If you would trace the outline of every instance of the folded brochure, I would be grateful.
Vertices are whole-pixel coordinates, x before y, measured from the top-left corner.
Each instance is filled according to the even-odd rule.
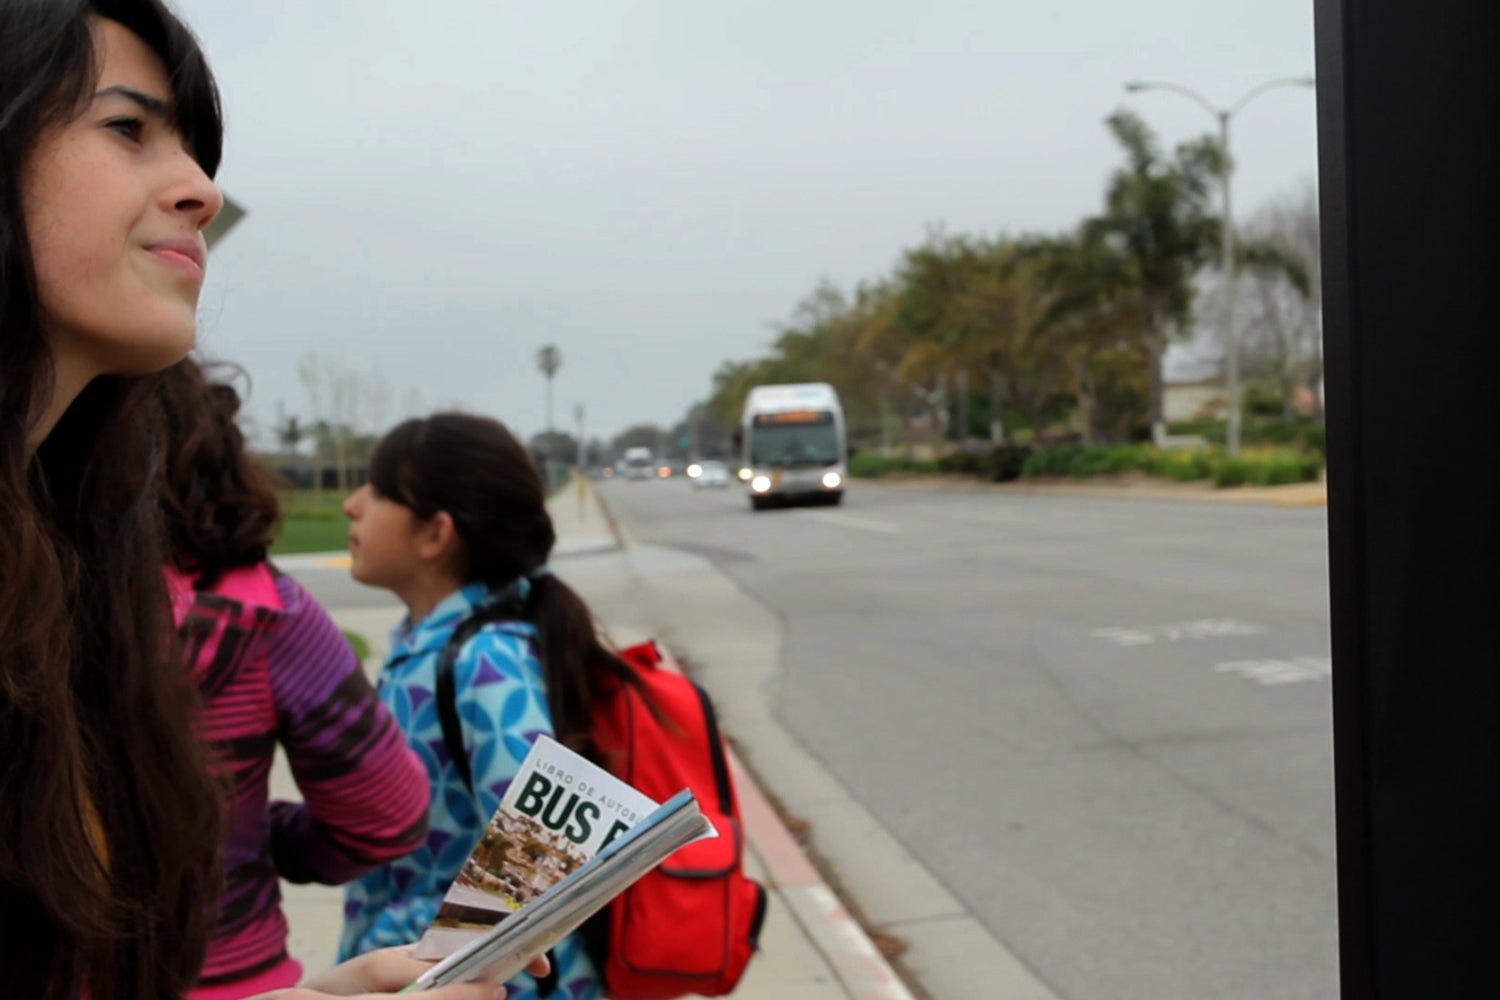
[[[630,884],[689,841],[717,834],[690,794],[674,796],[666,808],[544,734],[537,737],[481,837],[446,894],[434,920],[416,946],[419,958],[452,956],[500,926],[515,923],[552,932],[560,921],[568,925],[547,943],[521,956],[521,962],[555,943]],[[537,930],[531,930],[525,940],[534,941]],[[540,908],[545,920],[530,914]]]

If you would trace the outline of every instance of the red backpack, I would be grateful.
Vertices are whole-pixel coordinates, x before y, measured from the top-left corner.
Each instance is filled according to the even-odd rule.
[[[585,937],[600,963],[605,995],[616,1000],[666,1000],[691,994],[719,997],[735,989],[756,947],[767,904],[765,889],[743,872],[744,830],[716,714],[707,693],[685,676],[661,667],[662,657],[654,642],[646,641],[618,652],[636,671],[660,719],[632,687],[611,678],[596,700],[591,730],[605,768],[659,803],[689,787],[720,835],[684,846],[622,893],[585,926]],[[472,778],[461,738],[452,666],[462,644],[491,617],[476,615],[460,625],[439,658],[435,698],[446,747],[472,793]],[[555,972],[539,982],[539,995],[548,997],[556,984]]]
[[[719,996],[734,990],[755,950],[766,907],[765,889],[743,873],[744,829],[714,708],[706,692],[683,675],[660,667],[662,657],[654,642],[649,641],[621,650],[619,655],[636,669],[649,698],[663,718],[659,720],[632,687],[616,681],[596,705],[592,732],[606,768],[657,802],[690,787],[720,836],[689,843],[630,887],[607,907],[608,930],[603,969],[606,994],[619,1000],[664,1000],[689,994]]]

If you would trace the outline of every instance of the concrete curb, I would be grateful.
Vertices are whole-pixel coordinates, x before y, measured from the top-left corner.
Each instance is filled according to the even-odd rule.
[[[855,1000],[915,1000],[915,995],[879,951],[859,923],[824,880],[739,757],[730,748],[728,752],[745,827],[748,844],[765,869],[771,884],[766,887],[780,895],[809,942],[820,952],[847,995]],[[628,548],[631,542],[597,492],[591,490],[597,507],[603,512],[620,548]],[[680,673],[682,669],[665,645],[658,641],[665,665]]]
[[[912,993],[818,873],[738,757],[729,752],[749,841],[804,933],[825,958],[850,997],[860,1000],[913,1000]]]

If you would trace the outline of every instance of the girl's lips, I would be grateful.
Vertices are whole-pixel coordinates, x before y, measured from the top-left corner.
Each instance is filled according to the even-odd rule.
[[[171,247],[159,246],[151,248],[149,252],[165,263],[174,268],[199,278],[203,277],[204,269],[201,263],[190,254]]]

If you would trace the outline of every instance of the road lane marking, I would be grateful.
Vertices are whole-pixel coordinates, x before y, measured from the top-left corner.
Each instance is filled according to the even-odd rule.
[[[1171,643],[1187,640],[1198,640],[1256,635],[1267,631],[1264,626],[1238,620],[1237,619],[1201,619],[1165,625],[1100,627],[1090,630],[1094,637],[1111,641],[1122,646],[1152,645],[1158,642]]]
[[[1258,659],[1233,661],[1216,664],[1214,670],[1221,673],[1233,673],[1260,684],[1270,686],[1322,680],[1331,677],[1331,657],[1302,656],[1283,659]]]
[[[1201,619],[1166,625],[1097,627],[1090,630],[1092,637],[1124,647],[1135,647],[1167,643],[1258,635],[1268,631],[1265,626],[1229,618],[1219,619]],[[1295,656],[1283,658],[1259,658],[1220,662],[1212,666],[1215,673],[1236,675],[1245,680],[1265,686],[1275,686],[1324,680],[1331,677],[1331,658],[1327,656]]]
[[[899,526],[890,523],[870,520],[843,514],[835,514],[824,512],[794,511],[797,516],[840,526],[878,533],[889,534],[899,533]]]

